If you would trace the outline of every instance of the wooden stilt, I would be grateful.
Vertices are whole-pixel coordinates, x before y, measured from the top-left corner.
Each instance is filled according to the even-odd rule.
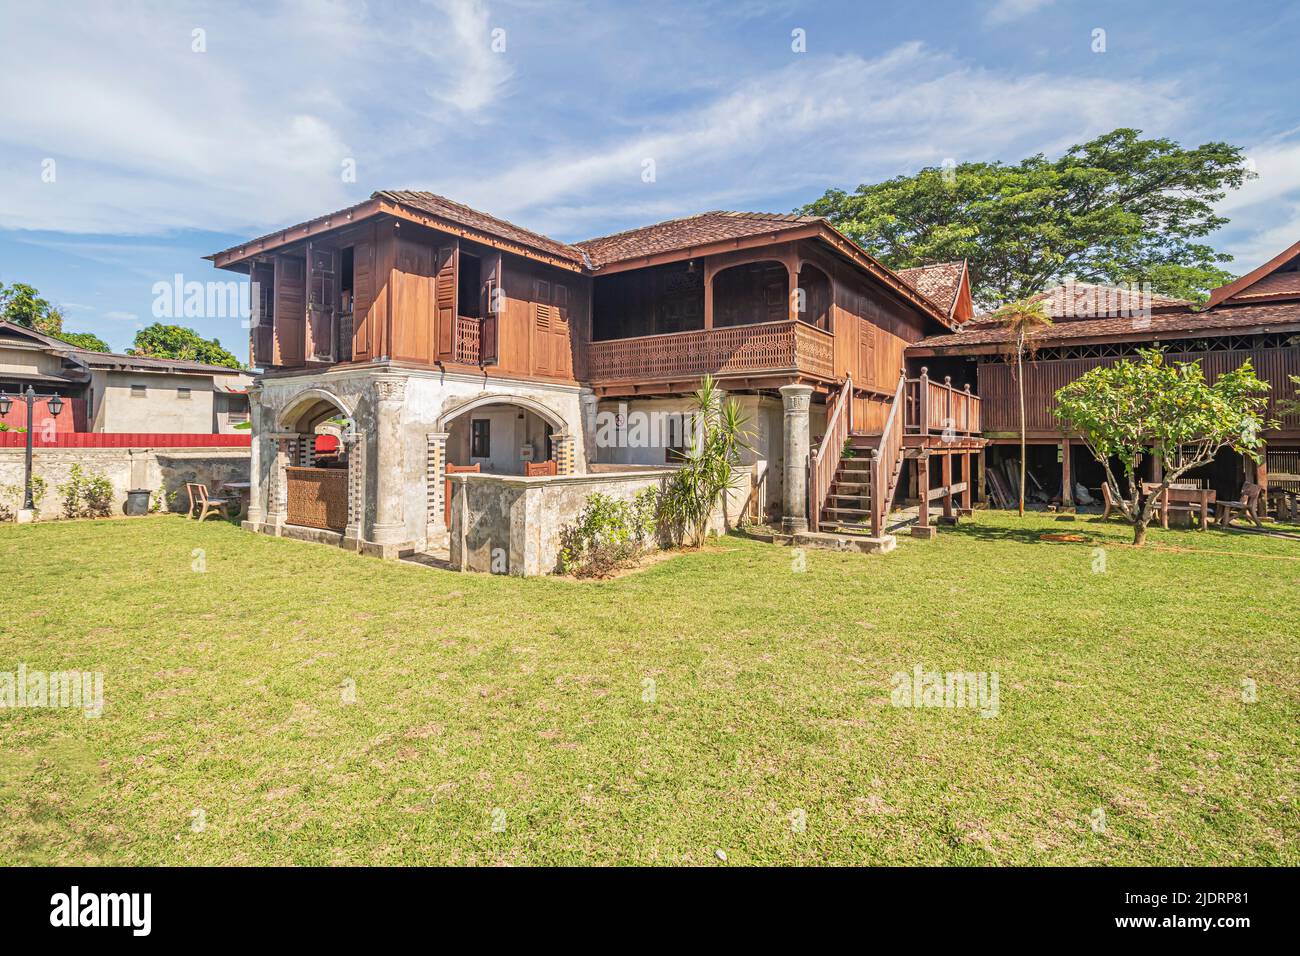
[[[911,529],[911,536],[921,538],[932,538],[936,536],[938,530],[930,523],[929,506],[929,494],[930,490],[929,473],[929,458],[927,453],[923,452],[915,461],[916,467],[919,508],[919,515],[917,524]]]
[[[961,455],[961,474],[962,482],[965,486],[961,494],[961,506],[958,513],[964,517],[970,517],[973,513],[972,467],[971,462],[972,453],[968,452]]]

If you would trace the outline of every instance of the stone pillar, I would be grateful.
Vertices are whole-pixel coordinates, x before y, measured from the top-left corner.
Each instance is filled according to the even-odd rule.
[[[810,444],[809,410],[812,386],[793,384],[780,387],[784,409],[784,456],[782,533],[789,534],[806,531],[808,526],[807,473]]]
[[[261,402],[262,388],[256,384],[249,387],[247,391],[250,405],[250,421],[252,438],[250,443],[249,502],[246,524],[250,530],[259,530],[259,526],[266,521],[266,509],[263,504],[267,490],[262,475],[262,463],[264,438],[262,434],[262,409]]]
[[[348,509],[347,524],[344,530],[344,545],[355,550],[360,547],[365,515],[365,440],[351,428],[343,440],[347,457],[347,479]]]
[[[447,530],[445,526],[445,495],[446,458],[445,447],[449,435],[445,431],[426,434],[426,515],[427,537],[435,537],[441,532]]]
[[[293,462],[296,451],[296,437],[280,435],[274,437],[275,452],[271,470],[271,486],[269,490],[267,522],[272,528],[275,534],[279,534],[287,519],[287,502],[288,498],[287,479],[287,467]]]
[[[404,450],[402,446],[401,414],[405,398],[406,376],[380,375],[373,380],[375,480],[374,518],[369,539],[385,557],[391,556],[383,546],[395,546],[406,541],[403,502],[406,479],[404,472]]]
[[[601,460],[597,441],[598,413],[598,397],[592,392],[584,390],[580,398],[584,444],[587,460],[597,462]]]
[[[574,437],[568,433],[552,435],[552,441],[558,475],[570,475],[575,473],[574,464],[574,452],[575,444]]]

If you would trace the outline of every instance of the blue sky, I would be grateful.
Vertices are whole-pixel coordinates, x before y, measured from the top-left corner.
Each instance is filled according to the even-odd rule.
[[[153,316],[154,283],[229,279],[200,257],[246,238],[360,201],[376,188],[428,188],[564,240],[574,240],[713,208],[787,211],[833,186],[850,187],[954,160],[1016,160],[1032,152],[1049,153],[1123,124],[1192,144],[1221,139],[1243,146],[1261,176],[1222,205],[1233,222],[1213,240],[1246,271],[1300,238],[1300,114],[1292,38],[1300,27],[1300,4],[1255,2],[1246,10],[1214,2],[1142,3],[994,0],[954,3],[657,2],[653,4],[451,0],[417,3],[5,4],[0,13],[6,67],[0,90],[0,282],[28,281],[67,310],[67,329],[95,332],[120,351]],[[246,333],[235,318],[201,318],[185,322],[247,358]],[[1096,29],[1105,30],[1105,52],[1093,52]],[[804,31],[806,52],[793,50],[795,30]],[[654,160],[654,182],[644,182],[645,160]]]

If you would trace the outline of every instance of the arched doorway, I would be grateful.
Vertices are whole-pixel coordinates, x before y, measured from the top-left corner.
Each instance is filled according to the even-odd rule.
[[[351,409],[340,397],[322,389],[312,388],[294,397],[278,415],[277,460],[279,473],[274,476],[273,493],[282,507],[283,523],[346,535],[350,528],[356,537],[360,502],[356,500],[360,482],[360,449]]]
[[[830,317],[832,297],[831,281],[825,272],[816,266],[806,262],[801,265],[797,279],[800,293],[798,304],[798,318],[802,321],[828,332],[833,331],[830,327]]]
[[[445,455],[447,464],[463,467],[477,466],[481,472],[508,475],[526,475],[530,466],[550,461],[555,463],[555,473],[569,473],[572,461],[564,461],[569,432],[563,419],[551,409],[537,401],[519,396],[485,395],[450,409],[439,419],[440,429],[445,435]]]

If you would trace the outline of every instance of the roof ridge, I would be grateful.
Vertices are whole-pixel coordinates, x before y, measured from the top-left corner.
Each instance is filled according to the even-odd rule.
[[[646,225],[634,227],[613,233],[588,238],[572,244],[578,247],[597,241],[612,239],[653,228],[702,218],[707,216],[727,214],[725,210],[712,210],[664,220]]]
[[[371,198],[387,198],[402,204],[401,194],[406,194],[435,200],[469,213],[489,219],[524,233],[542,238],[549,242],[572,250],[579,255],[582,251],[572,244],[554,238],[546,234],[468,205],[443,195],[427,190],[375,190]]]

